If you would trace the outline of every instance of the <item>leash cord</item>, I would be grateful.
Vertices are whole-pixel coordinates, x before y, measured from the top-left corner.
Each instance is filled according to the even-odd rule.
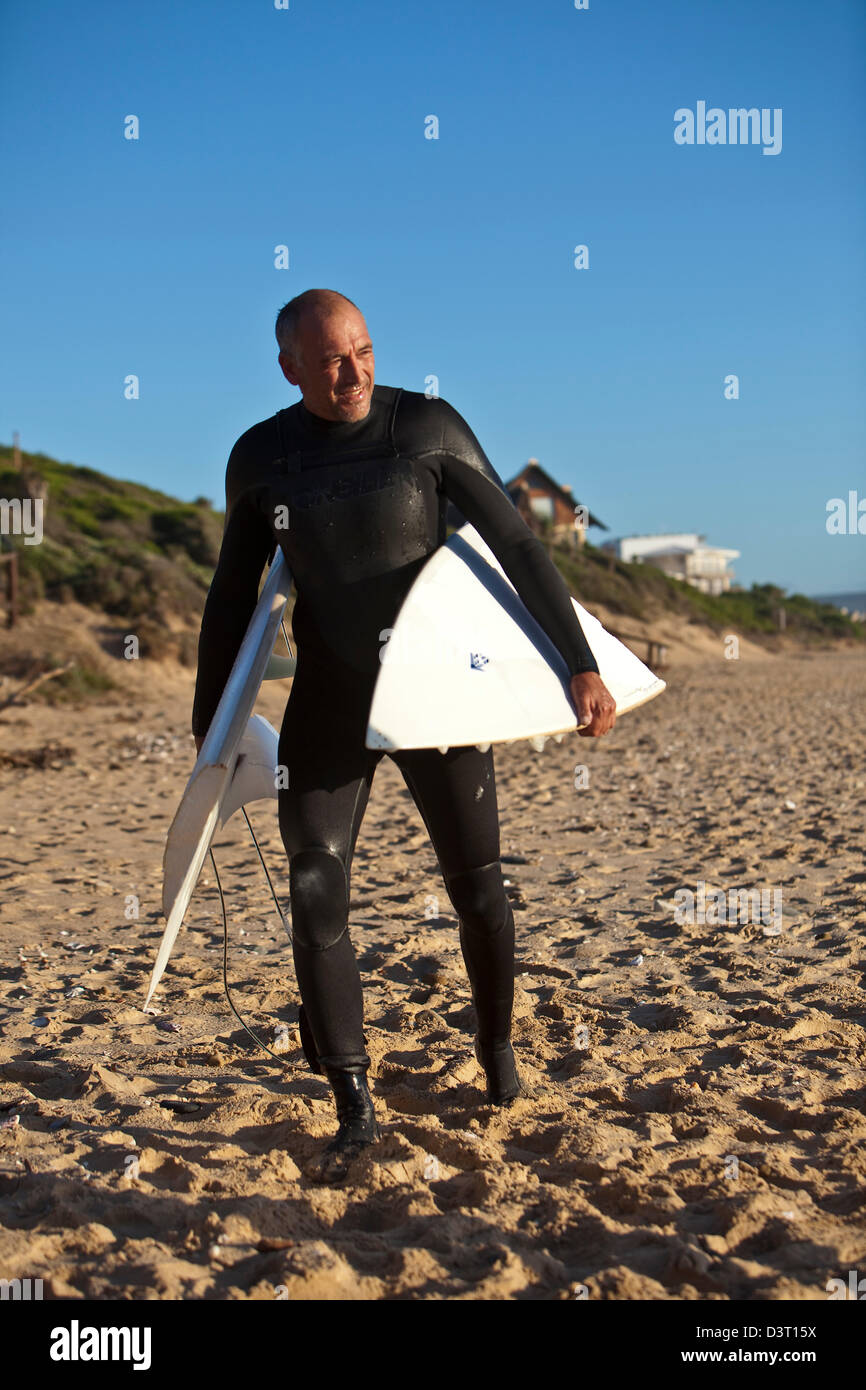
[[[244,806],[241,810],[249,830],[269,886],[276,911],[287,934],[290,945],[292,941],[292,934],[286,917],[282,910],[275,891],[272,880],[252,825]]]
[[[223,924],[223,962],[222,971],[224,992],[231,1011],[243,1028],[260,1048],[276,1061],[287,1071],[293,1071],[292,1066],[265,1044],[244,1020],[233,1002],[228,982],[228,933],[227,914],[224,894],[212,847],[209,854],[219,894]],[[288,924],[277,899],[273,884],[252,826],[247,815],[245,808],[241,808],[251,834],[269,885],[276,909],[291,941],[291,934]]]

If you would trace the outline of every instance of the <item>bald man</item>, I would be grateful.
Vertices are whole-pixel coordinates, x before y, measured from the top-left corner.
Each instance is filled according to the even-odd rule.
[[[459,937],[476,1011],[475,1055],[485,1072],[487,1102],[508,1106],[523,1090],[510,1041],[514,969],[514,921],[502,878],[493,753],[470,746],[384,753],[365,748],[365,736],[383,640],[419,570],[446,538],[445,513],[449,498],[489,545],[525,604],[565,659],[582,736],[597,737],[613,728],[616,704],[603,684],[562,578],[539,541],[524,523],[467,423],[446,401],[374,383],[374,351],[363,315],[346,296],[318,288],[301,294],[282,308],[275,323],[281,369],[303,400],[246,430],[231,450],[226,477],[226,521],[220,556],[203,614],[192,728],[200,748],[255,606],[263,568],[280,545],[297,588],[293,624],[298,663],[281,730],[278,761],[288,769],[288,786],[279,791],[279,824],[289,863],[294,959],[302,1002],[301,1035],[310,1067],[326,1074],[334,1092],[339,1130],[314,1167],[320,1181],[341,1181],[357,1153],[380,1137],[367,1075],[361,980],[348,928],[352,855],[378,760],[387,755],[397,764],[428,830],[459,925]]]

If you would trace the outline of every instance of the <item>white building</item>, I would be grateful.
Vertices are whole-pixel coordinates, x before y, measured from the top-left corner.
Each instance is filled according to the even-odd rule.
[[[614,554],[624,562],[654,564],[672,577],[688,583],[708,594],[715,595],[729,591],[734,577],[728,563],[740,556],[737,550],[706,545],[704,536],[693,533],[671,533],[666,534],[630,536],[603,543],[600,549]]]

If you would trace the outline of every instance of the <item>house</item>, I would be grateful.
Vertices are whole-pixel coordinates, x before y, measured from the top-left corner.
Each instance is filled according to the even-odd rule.
[[[536,532],[546,531],[552,539],[573,546],[581,546],[585,543],[587,527],[594,526],[606,531],[610,529],[574,498],[570,484],[560,484],[541,467],[537,459],[530,458],[520,473],[506,483],[506,489],[529,527]]]
[[[577,548],[585,543],[587,526],[594,526],[606,531],[610,529],[573,497],[571,487],[560,484],[542,469],[537,459],[531,458],[519,474],[503,485],[529,527],[537,534],[545,534],[555,541]],[[465,519],[453,503],[449,502],[446,512],[447,526],[458,528],[464,524]]]
[[[688,583],[705,593],[715,595],[727,592],[731,589],[734,576],[728,563],[741,555],[737,550],[706,545],[704,536],[696,533],[669,533],[665,534],[630,536],[602,543],[601,549],[625,562],[654,564],[672,577]]]

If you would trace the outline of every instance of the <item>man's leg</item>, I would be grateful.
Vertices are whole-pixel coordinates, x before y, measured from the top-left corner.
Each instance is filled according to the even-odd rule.
[[[359,1147],[379,1136],[365,1078],[370,1061],[365,1048],[361,981],[348,927],[351,860],[378,757],[351,736],[359,719],[352,697],[336,676],[300,661],[280,736],[279,762],[288,771],[288,785],[279,791],[279,824],[289,863],[294,963],[301,997],[315,1052],[335,1092],[340,1129],[328,1152],[351,1159]]]
[[[364,1060],[363,1009],[360,975],[348,928],[349,906],[349,869],[353,830],[362,816],[369,794],[370,777],[353,776],[336,793],[280,794],[280,827],[289,862],[294,964],[301,998],[319,1060],[330,1059],[336,1064],[352,1064]],[[329,842],[312,828],[321,822],[322,802],[327,799],[327,820],[331,831]]]
[[[460,941],[477,1015],[476,1053],[487,1074],[489,1098],[496,1103],[509,1103],[521,1090],[510,1042],[514,978],[514,921],[501,874],[498,811],[492,750],[482,754],[475,747],[453,748],[443,755],[436,750],[406,750],[389,755],[398,765],[429,832],[441,869],[448,894],[458,916]]]

